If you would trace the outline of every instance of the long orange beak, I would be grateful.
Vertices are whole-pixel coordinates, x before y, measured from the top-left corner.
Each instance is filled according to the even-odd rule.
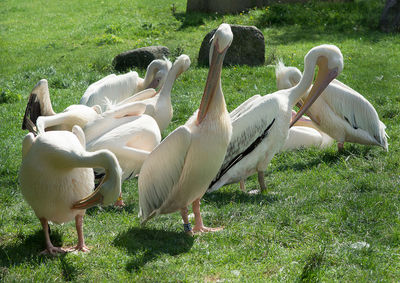
[[[213,52],[212,57],[210,64],[208,75],[201,103],[199,109],[197,119],[197,124],[200,124],[206,115],[209,108],[210,103],[216,91],[217,86],[221,75],[222,66],[225,55],[229,47],[229,45],[223,50],[219,52],[218,43],[218,39],[216,39]]]
[[[335,69],[329,70],[327,67],[325,71],[321,67],[318,72],[316,80],[307,98],[304,102],[302,106],[299,110],[296,115],[292,120],[290,124],[291,128],[300,118],[311,106],[315,101],[322,93],[325,89],[330,83],[330,82],[338,76],[338,68],[333,68]]]
[[[105,180],[105,177],[103,177],[101,181],[92,194],[91,194],[85,198],[78,201],[74,204],[73,203],[72,209],[87,209],[94,206],[98,204],[102,204],[104,196],[100,193],[100,189],[103,184]]]

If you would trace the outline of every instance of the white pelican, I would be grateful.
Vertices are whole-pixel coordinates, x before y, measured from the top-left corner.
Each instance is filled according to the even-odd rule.
[[[144,161],[150,153],[161,141],[161,134],[156,121],[150,116],[143,114],[147,106],[142,103],[131,103],[120,106],[103,114],[102,118],[98,119],[87,124],[84,130],[88,140],[86,145],[88,151],[94,151],[102,149],[107,149],[115,154],[122,169],[122,181],[136,176],[139,172]],[[124,206],[121,194],[115,206]],[[96,170],[97,173],[101,172]]]
[[[115,104],[139,92],[148,88],[156,88],[161,87],[164,83],[168,72],[171,67],[171,62],[167,59],[161,60],[153,60],[149,65],[146,72],[145,78],[143,79],[139,77],[137,72],[132,71],[128,73],[120,75],[111,74],[96,82],[90,85],[81,98],[80,103],[89,106],[100,105],[103,111],[105,111],[107,107],[107,102],[110,101]]]
[[[46,122],[49,128],[48,130],[66,130],[71,131],[74,125],[78,125],[82,127],[89,121],[96,119],[102,111],[98,106],[89,107],[84,105],[72,105],[68,107],[62,112],[58,114],[53,110],[48,87],[48,83],[46,79],[41,79],[34,87],[31,92],[23,120],[22,129],[27,129],[32,132],[36,132],[35,124],[36,124],[39,116],[46,117]],[[61,119],[63,123],[58,122]]]
[[[216,190],[224,185],[240,181],[241,190],[244,190],[244,182],[247,177],[257,173],[260,186],[262,190],[266,189],[264,181],[264,172],[274,155],[280,151],[288,135],[293,107],[302,94],[311,86],[316,65],[320,68],[315,83],[310,93],[308,100],[292,121],[293,125],[297,120],[318,96],[325,87],[343,70],[343,58],[339,49],[332,45],[321,45],[310,50],[304,58],[305,74],[297,86],[286,90],[281,90],[271,94],[263,96],[256,95],[243,103],[231,113],[233,131],[231,140],[222,167],[210,186],[209,192]]]
[[[89,151],[94,151],[102,149],[107,149],[115,154],[122,169],[122,181],[138,174],[145,158],[161,141],[161,136],[159,128],[155,120],[151,117],[144,114],[146,108],[146,104],[139,102],[121,105],[103,113],[98,118],[87,123],[83,129],[85,134],[86,148]],[[67,117],[64,115],[58,114],[51,116],[42,116],[38,118],[37,123],[38,133],[43,133],[45,129],[51,126],[62,126],[70,120],[76,119],[72,113]],[[119,206],[123,206],[122,196],[121,195],[115,205]],[[102,170],[96,169],[96,173],[102,173]]]
[[[337,80],[333,80],[330,84],[324,91],[321,96],[308,110],[307,115],[311,118],[318,128],[332,137],[338,142],[338,150],[342,150],[345,142],[351,142],[370,145],[377,145],[388,151],[387,135],[385,131],[386,126],[380,121],[377,113],[371,103],[360,94],[346,85]],[[281,61],[276,65],[276,76],[278,89],[283,89],[295,86],[300,80],[302,76],[300,71],[294,67],[285,67]],[[302,96],[300,102],[300,106],[308,91],[308,89]]]
[[[173,110],[171,102],[171,91],[175,80],[184,72],[189,68],[191,63],[189,56],[183,54],[176,59],[173,65],[169,71],[165,81],[158,94],[152,89],[139,93],[128,98],[124,100],[117,104],[118,105],[140,101],[147,104],[145,114],[152,116],[156,120],[161,132],[167,128],[169,124],[172,119],[173,114]]]
[[[199,109],[184,125],[179,127],[164,139],[159,146],[155,148],[143,164],[139,177],[139,201],[140,209],[139,216],[143,218],[143,224],[156,215],[170,213],[180,210],[183,219],[185,231],[189,233],[214,231],[222,228],[213,229],[204,227],[200,212],[200,199],[206,191],[213,178],[222,164],[230,138],[232,129],[221,86],[221,71],[224,56],[233,39],[233,35],[228,24],[221,24],[215,34],[210,49],[210,67],[204,92]],[[187,207],[191,202],[195,218],[195,225],[192,232],[188,218]]]
[[[328,147],[332,145],[334,141],[331,137],[317,128],[312,121],[312,120],[305,116],[302,116],[289,130],[288,137],[285,142],[281,150],[281,151],[285,151],[315,146],[322,149]],[[296,113],[293,109],[292,112],[292,117],[295,117]]]
[[[33,133],[28,133],[24,139],[22,150],[23,158],[19,174],[19,178],[22,194],[41,222],[45,234],[46,248],[44,252],[52,254],[66,251],[66,250],[52,245],[49,235],[48,222],[61,223],[68,222],[75,219],[78,236],[78,243],[74,250],[89,251],[85,244],[82,226],[85,209],[97,204],[109,205],[117,199],[121,189],[121,171],[115,156],[107,150],[102,150],[92,153],[85,150],[84,134],[79,126],[74,126],[72,132],[64,131],[54,131],[46,132],[35,137]],[[102,184],[93,193],[94,181],[93,167],[100,167],[105,169],[106,175]]]

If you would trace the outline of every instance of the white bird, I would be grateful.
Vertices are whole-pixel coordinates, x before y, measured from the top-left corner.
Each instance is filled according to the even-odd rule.
[[[173,114],[173,110],[171,102],[171,91],[174,83],[177,78],[190,67],[191,62],[189,56],[183,54],[177,58],[169,71],[164,84],[158,93],[153,89],[150,89],[137,94],[130,97],[122,101],[117,104],[118,105],[139,101],[147,104],[145,114],[152,116],[156,120],[161,132],[167,128],[172,119]]]
[[[333,80],[320,97],[309,109],[307,113],[320,130],[326,133],[338,142],[338,150],[342,150],[345,142],[351,142],[369,145],[377,145],[388,151],[387,135],[385,131],[386,127],[379,119],[378,115],[371,103],[360,94],[346,85],[337,80]],[[285,67],[281,61],[276,65],[276,76],[278,89],[283,89],[295,86],[300,80],[302,76],[300,71],[294,67]],[[300,106],[308,91],[308,89],[302,96],[300,102]]]
[[[111,74],[92,84],[88,87],[81,99],[79,103],[89,106],[100,105],[100,106],[104,112],[107,108],[108,100],[115,104],[135,94],[148,88],[156,88],[161,87],[164,83],[168,72],[171,67],[171,62],[167,59],[161,60],[157,60],[153,60],[149,65],[144,79],[140,78],[137,72],[133,71],[120,75]]]
[[[180,210],[186,232],[192,233],[188,217],[187,207],[191,202],[195,218],[194,232],[202,232],[218,230],[222,228],[213,229],[204,227],[200,212],[200,199],[206,191],[213,178],[222,164],[231,135],[231,125],[221,87],[221,71],[224,56],[232,41],[233,35],[229,25],[222,23],[215,34],[210,49],[210,67],[204,92],[199,109],[184,125],[179,127],[164,139],[159,146],[155,148],[143,164],[139,177],[139,200],[140,210],[139,215],[143,220],[143,224],[156,215],[170,213]]]
[[[102,149],[107,149],[115,154],[122,169],[122,181],[134,177],[139,173],[143,163],[150,153],[161,141],[161,134],[158,126],[155,120],[150,116],[143,114],[147,106],[142,103],[130,103],[105,112],[101,118],[87,124],[84,129],[87,140],[86,146],[88,151],[94,151]],[[115,206],[124,206],[121,194]],[[96,170],[97,174],[102,172]]]
[[[27,129],[32,132],[37,132],[35,125],[38,119],[46,120],[48,130],[64,130],[71,131],[74,125],[78,125],[82,127],[89,121],[96,119],[102,111],[98,106],[89,107],[84,105],[72,105],[68,107],[62,112],[58,114],[53,110],[49,92],[48,83],[46,79],[41,79],[34,87],[31,92],[23,120],[22,129]],[[60,124],[59,119],[64,122]],[[45,128],[42,129],[44,132]]]
[[[146,108],[146,104],[139,102],[121,105],[103,113],[97,118],[87,123],[83,129],[85,134],[86,148],[89,151],[96,151],[102,149],[107,149],[115,154],[122,169],[122,181],[138,174],[145,159],[149,154],[161,141],[161,134],[158,126],[155,120],[151,117],[144,114]],[[42,116],[37,119],[37,128],[39,133],[43,133],[45,129],[54,126],[60,127],[70,120],[74,120],[73,112],[67,116],[59,114],[52,116]],[[123,207],[122,194],[114,205]],[[96,168],[95,170],[96,174],[102,174],[103,170]]]
[[[312,120],[305,116],[302,116],[289,130],[288,138],[286,139],[285,143],[280,151],[285,151],[303,148],[316,147],[321,149],[326,148],[332,145],[334,141],[331,137],[317,128],[312,121]],[[292,112],[292,117],[295,117],[296,113],[293,109]]]
[[[258,180],[262,190],[266,189],[264,181],[264,172],[274,155],[280,151],[288,135],[293,107],[302,94],[311,86],[316,65],[320,68],[313,88],[310,92],[308,100],[292,121],[292,126],[321,92],[341,71],[343,67],[343,58],[339,49],[332,45],[321,45],[310,50],[304,58],[305,70],[303,78],[297,86],[286,90],[281,90],[271,94],[263,96],[256,95],[243,103],[231,113],[233,131],[231,140],[222,167],[209,187],[209,192],[216,190],[224,185],[240,181],[240,186],[243,191],[245,179],[258,172]]]
[[[68,251],[64,249],[53,246],[50,240],[48,226],[48,220],[57,223],[64,223],[75,219],[78,236],[78,243],[74,250],[89,251],[85,244],[82,226],[85,209],[98,204],[108,205],[116,201],[121,189],[121,171],[116,158],[111,152],[104,150],[91,153],[85,150],[85,141],[83,131],[79,126],[75,126],[71,131],[49,131],[35,137],[33,133],[28,133],[23,140],[22,154],[23,156],[19,174],[19,180],[22,193],[25,199],[32,208],[42,224],[46,242],[46,252],[51,254]],[[100,167],[105,169],[106,175],[102,184],[93,192],[94,180],[93,167]]]

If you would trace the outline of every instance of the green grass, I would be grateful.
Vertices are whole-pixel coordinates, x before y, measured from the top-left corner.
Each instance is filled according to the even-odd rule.
[[[345,4],[313,2],[305,5],[276,5],[236,15],[185,14],[186,0],[148,1],[15,1],[5,0],[0,3],[0,281],[157,281],[214,282],[315,281],[397,281],[400,276],[400,160],[399,156],[400,116],[400,35],[380,33],[376,27],[384,1],[357,1]],[[138,210],[137,179],[126,182],[122,186],[127,207],[120,210],[113,207],[88,209],[84,229],[87,245],[92,248],[90,254],[72,253],[55,257],[38,256],[44,246],[44,239],[38,219],[23,199],[19,189],[18,172],[21,161],[21,141],[26,133],[20,129],[29,92],[39,79],[48,78],[54,110],[59,111],[78,101],[89,84],[112,72],[111,62],[116,54],[130,49],[150,45],[165,45],[171,50],[171,59],[183,53],[190,55],[193,66],[175,82],[172,96],[174,111],[173,121],[163,135],[182,125],[199,105],[208,69],[197,67],[197,56],[203,36],[222,22],[236,24],[257,25],[265,35],[267,63],[274,65],[276,58],[282,58],[286,64],[303,69],[303,57],[311,47],[325,43],[336,44],[343,52],[345,67],[339,79],[361,93],[374,105],[390,136],[388,153],[377,147],[346,144],[344,152],[338,153],[334,145],[326,150],[311,149],[283,153],[273,159],[267,171],[266,180],[269,191],[261,195],[248,195],[240,192],[238,184],[227,186],[203,198],[202,209],[206,225],[226,227],[222,232],[188,237],[183,233],[179,213],[157,217],[144,228],[139,225]],[[222,82],[228,108],[232,110],[246,99],[258,93],[266,94],[276,90],[274,69],[266,65],[258,67],[237,66],[223,69]],[[74,223],[52,227],[52,241],[58,245],[73,245],[77,241]],[[256,177],[247,180],[248,190],[257,188]]]

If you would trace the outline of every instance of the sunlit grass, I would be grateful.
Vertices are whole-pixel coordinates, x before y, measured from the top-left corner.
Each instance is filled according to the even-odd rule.
[[[380,14],[375,9],[382,7],[382,1],[358,1],[344,5],[335,3],[272,7],[252,10],[238,15],[198,14],[185,15],[186,1],[71,1],[4,1],[0,3],[0,247],[0,281],[196,281],[256,281],[396,281],[400,276],[400,219],[399,214],[400,160],[399,156],[400,114],[400,36],[380,33],[375,26]],[[265,35],[267,64],[274,64],[277,58],[282,58],[285,63],[303,69],[304,56],[311,47],[325,43],[336,44],[343,52],[345,67],[339,79],[361,93],[374,105],[390,136],[388,153],[377,147],[346,144],[344,152],[337,153],[335,146],[322,150],[312,149],[283,153],[273,159],[266,173],[267,193],[260,195],[248,195],[240,192],[238,184],[227,186],[203,198],[202,209],[206,225],[226,227],[221,233],[197,235],[193,239],[183,234],[179,213],[158,217],[142,228],[137,217],[138,209],[137,180],[124,182],[123,191],[127,207],[121,210],[112,207],[89,209],[85,218],[84,230],[87,244],[92,249],[89,254],[73,253],[56,257],[45,257],[37,255],[44,247],[44,239],[39,223],[32,210],[23,199],[18,186],[18,172],[21,161],[21,141],[26,133],[20,129],[28,94],[39,79],[48,78],[54,110],[59,111],[78,101],[89,84],[113,72],[111,62],[115,55],[126,50],[151,45],[164,45],[170,49],[172,59],[182,53],[190,56],[193,65],[175,83],[172,94],[174,117],[164,136],[187,120],[198,107],[204,87],[208,69],[197,66],[197,56],[203,36],[223,22],[258,26]],[[222,69],[222,83],[228,109],[232,110],[252,95],[269,93],[276,90],[274,70],[271,66],[250,67],[236,66]],[[52,226],[52,239],[55,244],[68,246],[77,242],[73,222],[59,226]],[[247,190],[258,188],[256,177],[247,180]],[[308,19],[307,15],[316,15],[320,22]],[[281,17],[276,16],[280,8],[285,10]],[[142,76],[145,70],[137,70]]]

